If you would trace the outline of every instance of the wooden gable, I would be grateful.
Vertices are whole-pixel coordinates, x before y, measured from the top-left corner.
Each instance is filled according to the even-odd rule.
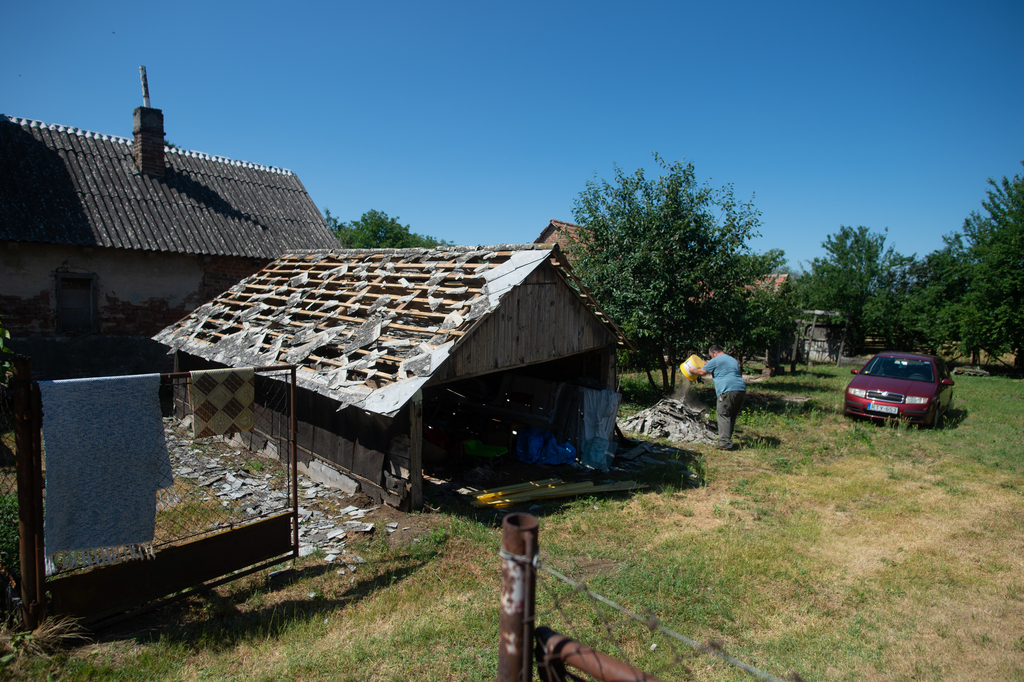
[[[452,349],[447,360],[435,371],[428,386],[516,367],[535,364],[616,345],[619,340],[561,275],[549,260],[536,269],[520,284],[504,295],[500,306],[469,333]]]

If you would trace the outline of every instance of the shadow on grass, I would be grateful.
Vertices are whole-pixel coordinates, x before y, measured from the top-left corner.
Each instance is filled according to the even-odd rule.
[[[327,598],[319,592],[321,588],[310,585],[300,591],[308,597],[287,599],[244,612],[241,607],[252,600],[270,601],[283,590],[294,589],[297,584],[344,568],[346,576],[351,575],[344,562],[306,566],[299,569],[285,569],[277,579],[251,580],[247,583],[234,583],[234,587],[226,596],[211,590],[198,593],[182,601],[167,605],[153,613],[143,614],[99,630],[95,635],[95,642],[106,642],[131,640],[139,644],[161,642],[184,645],[214,652],[226,650],[242,642],[278,636],[293,625],[352,606],[410,576],[425,566],[439,552],[438,547],[417,558],[406,555],[390,561],[402,563],[404,557],[407,565],[385,571],[369,580],[358,580],[358,570],[353,576],[356,580],[339,593]],[[197,610],[201,613],[196,620],[186,623],[190,616],[194,618]]]
[[[950,407],[941,419],[938,430],[955,430],[968,419],[969,411],[965,409]],[[901,421],[896,419],[887,419],[846,415],[847,419],[850,423],[872,425],[878,428],[899,428]],[[907,422],[903,422],[906,426],[926,430],[930,428],[925,424],[911,424]]]
[[[956,429],[967,420],[970,412],[966,409],[950,407],[947,411],[942,421],[940,428],[945,429]]]
[[[505,507],[475,507],[463,496],[444,496],[425,489],[425,496],[431,506],[442,507],[446,513],[469,519],[482,524],[497,523],[508,513],[526,513],[537,516],[554,514],[573,506],[580,499],[595,497],[602,499],[626,499],[640,492],[662,492],[695,488],[702,484],[706,476],[704,456],[700,451],[672,445],[662,445],[654,441],[650,441],[659,451],[644,453],[641,457],[658,460],[658,464],[637,458],[634,465],[620,457],[613,460],[612,469],[606,472],[569,465],[554,466],[539,464],[523,465],[512,463],[513,474],[507,478],[517,482],[538,481],[550,478],[558,478],[567,483],[592,481],[597,486],[607,483],[634,481],[638,486],[632,490],[585,493],[555,498],[528,500]],[[481,490],[507,484],[499,482],[493,485],[481,485]],[[626,453],[632,446],[628,445],[619,449]],[[509,474],[507,465],[500,468]],[[634,444],[646,441],[636,440]]]

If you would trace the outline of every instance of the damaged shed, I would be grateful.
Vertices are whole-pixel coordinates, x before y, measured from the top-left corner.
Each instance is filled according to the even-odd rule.
[[[290,363],[299,365],[297,407],[300,467],[315,478],[351,490],[358,488],[383,503],[406,509],[422,506],[422,460],[461,455],[467,441],[494,452],[513,450],[518,432],[539,429],[580,450],[594,434],[590,405],[616,388],[616,349],[631,345],[578,281],[557,246],[532,244],[426,249],[380,249],[301,252],[282,257],[154,337],[172,349],[177,371]],[[273,423],[258,425],[247,446],[257,449],[284,424],[285,414]],[[606,412],[618,404],[604,403]]]

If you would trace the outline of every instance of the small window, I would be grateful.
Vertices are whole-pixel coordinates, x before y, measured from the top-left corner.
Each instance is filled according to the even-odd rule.
[[[71,333],[85,333],[93,331],[94,307],[94,286],[95,276],[90,274],[85,275],[77,274],[57,273],[57,309],[56,320],[58,332]]]

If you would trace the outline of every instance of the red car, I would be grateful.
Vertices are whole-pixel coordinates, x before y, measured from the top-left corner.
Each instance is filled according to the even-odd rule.
[[[860,370],[850,370],[855,376],[846,387],[844,413],[851,417],[869,417],[875,419],[895,419],[936,428],[951,404],[954,383],[942,359],[934,356],[905,353],[885,352],[872,357]]]

